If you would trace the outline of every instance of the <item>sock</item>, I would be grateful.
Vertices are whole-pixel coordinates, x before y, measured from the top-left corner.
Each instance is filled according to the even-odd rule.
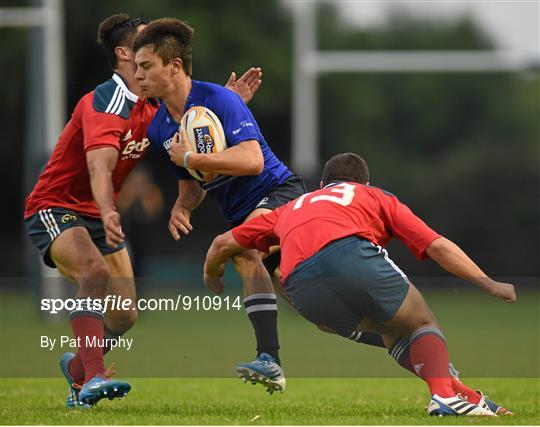
[[[449,365],[448,354],[444,337],[439,329],[431,326],[420,328],[411,334],[409,341],[410,362],[417,375],[427,383],[431,394],[436,394],[443,398],[455,396],[455,394],[449,372]]]
[[[68,368],[70,374],[74,380],[78,384],[83,384],[85,377],[85,373],[80,351],[77,351],[76,355],[70,362]],[[103,327],[104,331],[103,338],[108,339],[114,338],[116,339],[122,336],[122,334],[118,334],[112,331],[104,324]],[[103,356],[105,356],[111,349],[108,344],[103,347]]]
[[[393,347],[388,350],[389,353],[396,362],[404,368],[411,372],[415,375],[417,375],[410,361],[410,353],[409,338],[402,338],[394,343]]]
[[[408,338],[402,338],[395,342],[391,349],[388,350],[388,352],[396,362],[409,371],[415,375],[417,375],[413,367],[410,362],[410,347]],[[452,364],[453,363],[449,363],[449,371],[451,378],[461,384],[457,378],[458,373]]]
[[[354,342],[361,343],[378,347],[386,348],[381,335],[377,333],[373,332],[354,332],[348,338]]]
[[[254,294],[249,296],[244,299],[244,305],[249,318],[253,326],[255,332],[257,344],[257,357],[262,353],[266,353],[272,356],[279,365],[281,365],[279,357],[279,344],[277,328],[277,303],[275,294],[267,293],[262,294]]]
[[[455,392],[463,395],[470,403],[477,404],[480,402],[482,396],[474,390],[469,387],[465,384],[459,381],[455,378],[451,378],[452,386]]]
[[[103,313],[99,310],[94,310],[92,304],[92,300],[88,298],[77,300],[79,306],[70,313],[70,321],[75,338],[78,340],[80,357],[84,368],[85,376],[84,381],[86,382],[98,374],[103,374],[105,371],[102,348],[96,345],[92,341],[103,338]]]

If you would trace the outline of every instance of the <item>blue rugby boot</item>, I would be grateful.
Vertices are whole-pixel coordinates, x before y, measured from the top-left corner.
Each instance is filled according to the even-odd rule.
[[[286,387],[286,381],[283,369],[276,363],[273,357],[266,353],[261,353],[252,363],[241,363],[236,367],[238,378],[245,382],[250,381],[254,385],[259,383],[266,387],[267,391],[271,394],[275,391],[279,391],[283,393]]]
[[[115,373],[110,367],[104,375],[97,375],[84,384],[80,390],[78,398],[80,403],[84,404],[95,405],[100,399],[107,398],[110,400],[117,398],[121,399],[128,394],[131,389],[131,385],[125,381],[119,380],[114,380],[109,377]]]
[[[70,374],[68,369],[70,361],[76,356],[70,352],[66,352],[60,357],[59,363],[62,373],[68,384],[69,388],[69,394],[66,400],[66,407],[70,409],[75,408],[89,409],[91,405],[83,403],[79,401],[79,394],[81,387],[78,383],[77,385],[74,380]]]
[[[435,394],[432,397],[427,409],[428,415],[441,417],[450,415],[457,416],[496,416],[492,411],[471,403],[459,396],[443,398]]]

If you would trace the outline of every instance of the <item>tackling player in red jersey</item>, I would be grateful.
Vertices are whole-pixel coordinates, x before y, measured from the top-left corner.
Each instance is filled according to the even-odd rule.
[[[253,219],[216,238],[209,249],[204,269],[205,284],[218,294],[223,291],[222,275],[225,261],[238,252],[250,248],[267,252],[270,246],[280,244],[282,253],[281,262],[282,282],[293,306],[306,319],[348,338],[367,330],[380,333],[388,349],[403,360],[400,364],[428,383],[431,396],[428,411],[429,415],[481,415],[510,414],[506,410],[451,376],[448,370],[448,354],[444,337],[432,313],[420,293],[391,259],[383,247],[394,237],[400,238],[418,259],[431,258],[449,272],[476,285],[491,295],[515,303],[516,295],[513,285],[492,280],[456,245],[431,229],[394,195],[368,185],[369,173],[365,161],[354,153],[336,155],[326,163],[320,190],[306,194],[271,212]]]
[[[80,406],[89,407],[102,398],[123,397],[131,388],[126,381],[112,381],[104,366],[103,355],[111,348],[88,345],[96,338],[109,343],[117,339],[134,324],[137,314],[134,306],[136,295],[132,267],[126,248],[115,202],[124,180],[148,149],[147,128],[158,107],[157,102],[144,98],[134,76],[136,69],[132,44],[135,37],[148,22],[119,13],[104,20],[98,29],[98,41],[102,44],[114,73],[112,78],[81,98],[62,134],[46,167],[26,202],[24,217],[28,234],[48,266],[57,268],[66,277],[76,284],[78,305],[69,315],[74,335],[80,344],[77,354],[65,353],[60,360],[61,369],[70,386],[70,394],[66,402],[68,407]],[[251,68],[238,80],[233,72],[227,84],[228,88],[238,92],[247,103],[260,85],[261,69]],[[100,303],[106,295],[119,295],[133,304],[125,310],[108,310],[104,313]]]

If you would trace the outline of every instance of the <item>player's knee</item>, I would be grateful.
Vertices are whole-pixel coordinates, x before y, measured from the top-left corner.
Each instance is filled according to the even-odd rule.
[[[111,274],[108,266],[104,259],[98,259],[89,258],[86,262],[83,269],[79,275],[78,283],[82,291],[92,296],[102,296],[107,292],[108,284]]]
[[[236,255],[232,259],[234,267],[241,276],[251,276],[253,272],[261,268],[262,261],[258,251],[254,250],[249,250]]]

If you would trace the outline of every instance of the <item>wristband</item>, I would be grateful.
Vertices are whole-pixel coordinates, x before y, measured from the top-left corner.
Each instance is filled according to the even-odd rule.
[[[194,152],[190,151],[188,151],[184,154],[183,161],[183,166],[184,168],[188,168],[187,163],[189,156]]]

